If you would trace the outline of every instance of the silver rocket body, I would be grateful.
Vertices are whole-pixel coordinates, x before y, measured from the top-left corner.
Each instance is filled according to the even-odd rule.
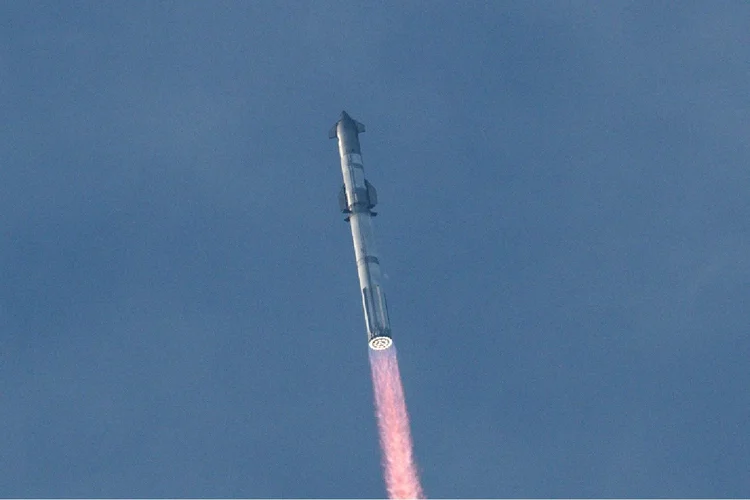
[[[377,203],[377,192],[365,177],[358,135],[366,130],[364,125],[356,121],[343,111],[339,120],[329,132],[329,138],[337,138],[344,184],[339,195],[339,204],[342,211],[347,215],[346,220],[350,223],[366,325],[369,348],[377,350],[386,349],[392,345],[391,331],[385,294],[382,286],[380,265],[374,243],[372,219],[377,214],[372,210]]]

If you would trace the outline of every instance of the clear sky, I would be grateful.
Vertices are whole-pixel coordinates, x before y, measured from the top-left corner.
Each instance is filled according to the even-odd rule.
[[[380,197],[376,232],[423,485],[431,497],[713,497],[750,495],[750,395],[748,391],[750,264],[750,4],[736,2],[42,2],[0,3],[0,496],[25,497],[378,497],[384,495],[360,298],[349,229],[336,204],[342,179],[336,145],[326,134],[343,108],[368,127],[361,139],[366,171]]]

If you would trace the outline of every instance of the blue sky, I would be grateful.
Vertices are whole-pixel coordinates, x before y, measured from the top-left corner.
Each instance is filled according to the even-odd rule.
[[[740,2],[316,2],[4,2],[0,8],[0,228],[0,388],[0,495],[15,497],[383,497],[362,313],[349,230],[336,206],[341,177],[335,142],[326,133],[343,108],[368,127],[361,139],[366,171],[380,198],[376,231],[423,485],[431,497],[741,497],[750,494],[750,396],[747,387],[750,267],[749,6]]]

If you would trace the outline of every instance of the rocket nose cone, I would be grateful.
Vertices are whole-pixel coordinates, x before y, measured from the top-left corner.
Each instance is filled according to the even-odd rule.
[[[347,121],[347,120],[351,120],[351,118],[348,114],[347,112],[342,110],[340,117],[340,120]]]

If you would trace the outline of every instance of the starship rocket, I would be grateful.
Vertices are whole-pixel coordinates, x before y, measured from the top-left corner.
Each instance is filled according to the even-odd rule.
[[[366,130],[364,125],[351,118],[346,112],[342,111],[340,118],[329,132],[329,138],[338,138],[339,153],[344,183],[339,194],[339,203],[341,211],[346,215],[346,221],[350,223],[359,280],[362,297],[369,348],[376,350],[386,349],[392,345],[391,332],[387,308],[386,298],[381,282],[380,264],[374,244],[372,218],[378,214],[372,210],[377,203],[377,192],[365,177],[358,135]]]

